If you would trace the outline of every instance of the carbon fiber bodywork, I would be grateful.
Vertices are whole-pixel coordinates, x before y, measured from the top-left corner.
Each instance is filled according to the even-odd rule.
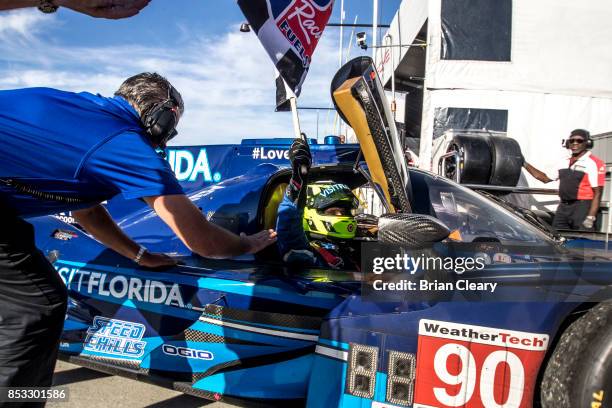
[[[438,220],[432,217],[419,214],[406,214],[398,213],[396,214],[385,214],[379,218],[379,223],[378,240],[383,243],[398,245],[409,248],[421,248],[444,239],[449,235],[450,231],[445,225]]]
[[[409,186],[409,182],[407,178],[400,175],[400,170],[397,161],[398,153],[403,161],[403,152],[398,152],[394,151],[394,144],[388,126],[385,130],[383,126],[386,120],[383,120],[384,114],[376,103],[376,99],[371,90],[363,78],[353,86],[352,90],[354,95],[363,106],[369,126],[371,131],[371,135],[377,148],[384,171],[392,188],[391,194],[392,202],[396,208],[403,212],[408,213],[412,211],[408,196]]]
[[[271,325],[291,328],[295,328],[315,330],[319,330],[322,320],[320,317],[305,316],[268,312],[262,312],[250,310],[242,310],[229,308],[216,305],[206,305],[204,313],[210,316],[221,320],[238,321],[246,321],[260,325]]]
[[[397,131],[394,118],[390,110],[383,88],[372,61],[369,57],[362,56],[354,59],[345,64],[338,72],[332,81],[332,99],[343,120],[353,128],[362,148],[373,181],[383,189],[385,197],[390,199],[392,207],[388,208],[388,212],[413,212],[410,201],[411,189],[407,163],[402,144]],[[351,97],[346,96],[349,89]],[[384,173],[384,179],[379,175]]]
[[[251,344],[252,345],[257,343],[242,340],[218,335],[207,332],[196,330],[191,329],[187,329],[184,333],[176,337],[182,338],[186,341],[190,342],[211,343],[243,344],[247,345]]]

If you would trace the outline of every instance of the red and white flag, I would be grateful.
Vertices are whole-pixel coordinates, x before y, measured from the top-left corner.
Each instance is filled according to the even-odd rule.
[[[298,96],[309,69],[314,51],[330,18],[334,0],[238,0],[238,4],[246,18],[274,63],[281,77],[291,92]],[[277,109],[287,107],[285,103],[290,96],[284,88],[279,88],[277,80]]]

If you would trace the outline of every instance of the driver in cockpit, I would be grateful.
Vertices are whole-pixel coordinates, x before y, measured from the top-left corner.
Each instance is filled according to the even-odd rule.
[[[349,244],[355,237],[357,226],[354,215],[359,203],[358,199],[347,185],[333,182],[318,182],[308,185],[308,175],[312,162],[312,156],[307,142],[297,138],[290,147],[289,154],[292,170],[292,176],[278,210],[277,223],[277,243],[283,261],[290,265],[325,267],[336,269],[346,269],[359,270],[359,257],[354,246]]]

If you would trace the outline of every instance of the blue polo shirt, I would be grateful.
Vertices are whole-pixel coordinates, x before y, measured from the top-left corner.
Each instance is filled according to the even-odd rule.
[[[88,93],[75,93],[46,88],[24,89],[0,91],[0,179],[14,179],[27,186],[41,192],[82,199],[87,203],[72,204],[46,199],[36,198],[0,181],[0,205],[14,209],[20,216],[32,216],[50,214],[88,207],[119,194],[128,199],[159,195],[182,194],[182,189],[166,160],[159,156],[143,133],[138,114],[123,97],[108,98]]]

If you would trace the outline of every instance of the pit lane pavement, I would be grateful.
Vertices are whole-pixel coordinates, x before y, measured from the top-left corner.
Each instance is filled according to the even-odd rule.
[[[211,408],[224,408],[235,407],[235,405],[221,402],[213,402],[187,395],[161,387],[120,377],[105,374],[62,361],[58,361],[55,370],[53,384],[59,386],[67,386],[69,390],[69,402],[48,402],[46,406],[52,408],[70,408],[125,407],[136,408],[140,407],[155,408],[167,407],[186,408],[204,407]]]

